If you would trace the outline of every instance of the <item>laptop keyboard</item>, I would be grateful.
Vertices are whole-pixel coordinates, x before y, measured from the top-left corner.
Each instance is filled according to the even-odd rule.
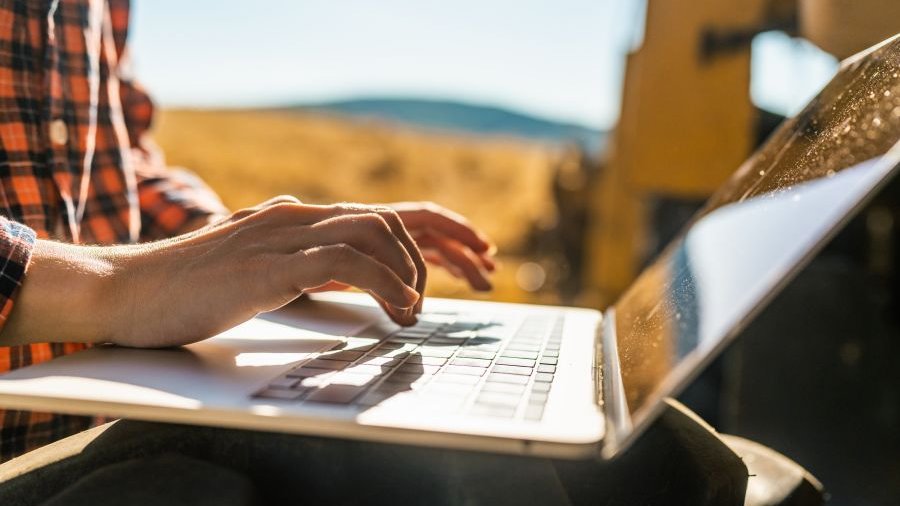
[[[416,326],[405,328],[378,324],[274,379],[254,396],[258,398],[355,406],[365,408],[397,400],[414,401],[413,405],[424,410],[533,421],[540,421],[555,376],[562,335],[562,317],[552,314],[503,319],[491,319],[446,313],[425,313]]]

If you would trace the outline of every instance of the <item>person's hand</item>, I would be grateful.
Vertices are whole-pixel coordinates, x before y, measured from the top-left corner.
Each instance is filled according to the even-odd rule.
[[[493,256],[496,248],[485,235],[468,222],[463,216],[431,202],[402,202],[385,205],[395,211],[429,263],[442,267],[455,277],[465,280],[474,289],[480,291],[488,291],[492,289],[490,274],[496,270],[497,266]],[[341,290],[349,287],[338,283],[329,283],[315,291]],[[421,300],[416,306],[421,307]]]
[[[423,258],[396,211],[386,207],[344,204],[331,206],[303,205],[287,197],[281,202],[238,212],[231,217],[186,235],[154,243],[109,247],[85,247],[39,240],[11,317],[0,338],[1,345],[54,341],[109,342],[130,346],[153,347],[181,345],[207,338],[264,312],[279,308],[304,292],[335,282],[357,287],[371,294],[397,323],[409,325],[415,322],[416,307],[424,287],[425,270]]]
[[[394,209],[421,250],[426,260],[442,267],[455,276],[465,280],[476,290],[487,291],[493,289],[488,275],[496,269],[496,263],[493,257],[496,249],[486,236],[469,223],[463,216],[431,202],[403,202],[386,205]]]

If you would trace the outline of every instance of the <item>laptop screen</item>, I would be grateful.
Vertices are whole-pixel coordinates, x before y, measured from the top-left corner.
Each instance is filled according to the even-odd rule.
[[[845,62],[838,74],[802,112],[788,121],[717,191],[680,236],[637,279],[615,305],[615,328],[626,401],[635,425],[646,419],[661,396],[670,395],[717,352],[778,290],[898,165],[898,149],[893,149],[900,136],[900,38],[895,38],[871,51]]]

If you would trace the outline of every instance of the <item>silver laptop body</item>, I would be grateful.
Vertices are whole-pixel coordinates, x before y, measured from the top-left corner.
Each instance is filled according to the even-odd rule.
[[[391,325],[369,299],[360,294],[334,294],[298,301],[203,342],[177,349],[151,350],[99,347],[0,376],[0,407],[289,432],[444,447],[561,457],[612,456],[623,449],[654,419],[666,397],[674,395],[704,368],[793,276],[894,173],[900,160],[900,39],[895,38],[846,61],[837,76],[800,114],[785,123],[720,189],[680,235],[605,313],[584,309],[436,299],[427,300],[421,324],[407,330]]]

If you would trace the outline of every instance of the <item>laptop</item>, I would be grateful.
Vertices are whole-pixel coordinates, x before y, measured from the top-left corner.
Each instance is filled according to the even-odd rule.
[[[900,38],[893,38],[844,62],[838,74],[804,110],[786,123],[722,186],[682,232],[607,311],[458,300],[428,299],[418,325],[403,329],[389,322],[366,295],[348,293],[317,296],[263,315],[208,340],[176,349],[144,350],[102,346],[8,373],[0,378],[0,407],[97,415],[485,451],[569,458],[612,457],[628,446],[655,417],[668,397],[675,395],[710,362],[790,279],[898,170],[900,154]]]

